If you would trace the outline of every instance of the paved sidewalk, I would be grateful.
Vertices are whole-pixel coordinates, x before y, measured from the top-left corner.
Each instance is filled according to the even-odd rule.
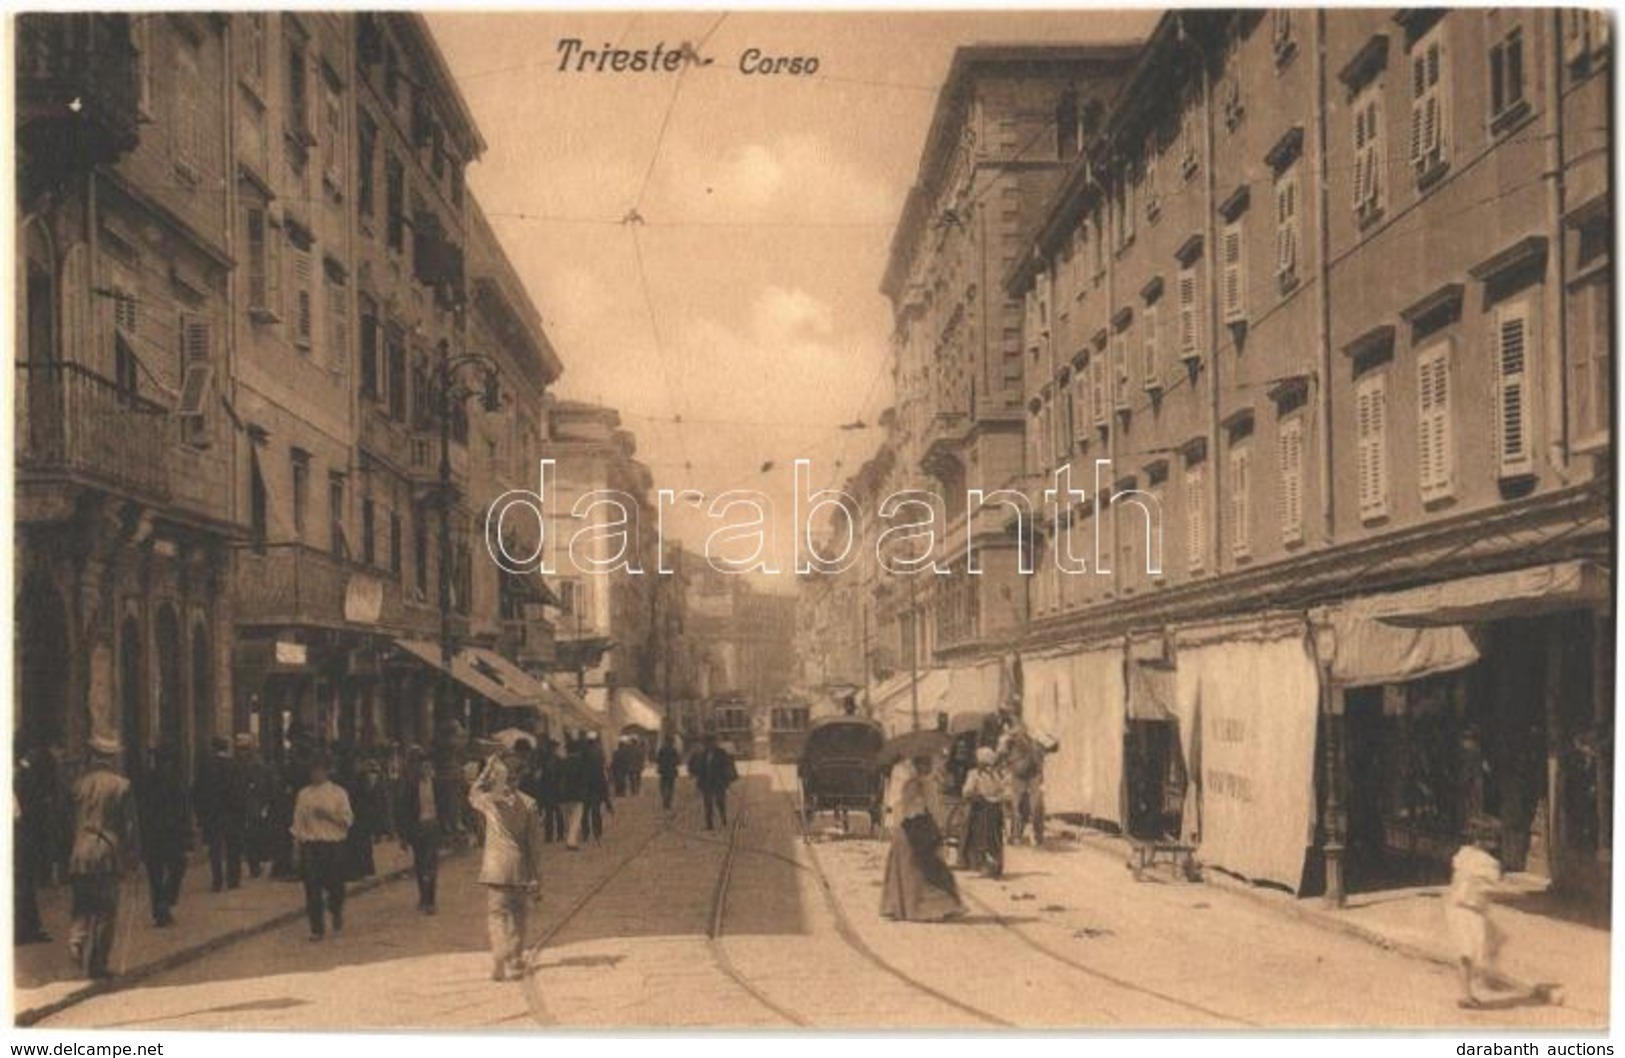
[[[1203,872],[1205,882],[1306,922],[1348,935],[1401,954],[1452,968],[1457,965],[1443,922],[1443,886],[1413,887],[1352,895],[1343,909],[1330,908],[1319,897],[1299,898],[1275,888],[1256,886],[1213,869]],[[1538,984],[1557,986],[1563,1004],[1578,1010],[1606,1014],[1609,1008],[1610,929],[1586,925],[1500,902],[1492,912],[1505,937],[1500,970],[1509,983],[1524,988]],[[1057,831],[1083,847],[1126,863],[1128,846],[1123,839],[1092,830],[1061,826]],[[1513,904],[1540,905],[1538,898]]]
[[[66,885],[40,890],[40,913],[53,941],[13,948],[13,1011],[16,1024],[29,1024],[91,996],[124,986],[251,935],[303,921],[303,888],[298,882],[244,877],[240,888],[212,894],[206,851],[191,854],[173,926],[161,929],[152,926],[145,871],[135,870],[124,881],[112,965],[116,978],[110,982],[90,982],[78,977],[66,951],[71,899]],[[410,875],[410,855],[392,841],[375,845],[375,875],[350,886],[351,895]]]

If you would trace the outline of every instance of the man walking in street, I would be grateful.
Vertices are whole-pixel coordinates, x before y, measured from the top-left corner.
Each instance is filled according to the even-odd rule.
[[[499,981],[522,978],[524,972],[523,955],[528,903],[540,899],[543,835],[535,801],[515,788],[517,760],[492,755],[469,790],[469,804],[484,817],[485,840],[479,882],[487,887],[488,926],[493,958],[492,980]]]
[[[656,756],[656,764],[662,808],[668,814],[672,809],[675,786],[681,764],[681,757],[670,734],[664,736]]]
[[[564,839],[568,851],[579,851],[586,796],[586,768],[583,743],[579,740],[567,742],[568,748],[558,759],[556,792],[564,826]]]
[[[217,737],[211,741],[212,754],[200,768],[194,784],[194,804],[203,838],[209,853],[212,892],[218,892],[227,887],[234,889],[240,887],[245,833],[248,823],[248,810],[243,769],[239,761],[231,757],[226,739]]]
[[[187,792],[180,771],[179,755],[174,746],[167,743],[155,752],[152,763],[142,776],[136,788],[141,836],[142,857],[146,868],[153,924],[160,929],[173,924],[172,910],[178,901],[186,865],[186,848],[189,831]]]
[[[726,826],[728,822],[726,800],[727,788],[737,780],[737,771],[732,755],[719,744],[714,734],[706,734],[702,749],[690,761],[690,772],[702,794],[707,831],[714,829],[714,818],[719,818],[721,825]]]
[[[136,860],[134,856],[137,830],[136,810],[130,781],[117,773],[114,766],[121,749],[118,741],[97,735],[89,740],[87,770],[74,785],[72,796],[75,816],[74,833],[68,868],[72,895],[72,920],[68,940],[69,957],[93,980],[112,977],[109,965],[119,907],[121,877]]]
[[[436,890],[440,847],[445,823],[454,817],[454,807],[444,785],[437,782],[432,759],[415,746],[409,753],[410,781],[402,783],[395,814],[402,847],[411,849],[419,896],[418,908],[421,913],[433,915],[436,910]]]
[[[334,933],[342,933],[347,869],[345,859],[346,841],[355,817],[349,799],[343,788],[330,780],[328,763],[324,756],[311,759],[309,767],[310,782],[298,792],[294,806],[290,835],[297,846],[304,887],[311,941],[320,941],[325,935],[325,918],[330,914]]]

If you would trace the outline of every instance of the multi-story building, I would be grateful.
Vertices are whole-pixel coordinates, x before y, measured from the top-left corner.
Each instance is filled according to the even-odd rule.
[[[214,735],[251,731],[274,753],[297,725],[319,740],[359,743],[435,737],[434,697],[446,699],[444,720],[478,721],[486,705],[529,711],[548,703],[579,723],[588,718],[566,695],[519,670],[551,660],[551,635],[540,578],[503,577],[483,556],[484,506],[500,491],[533,484],[545,424],[542,396],[562,370],[534,307],[464,186],[464,170],[484,146],[424,23],[415,15],[250,14],[30,16],[19,24],[19,192],[27,311],[19,316],[19,653],[20,733],[28,741],[62,745],[71,759],[90,732],[121,734],[134,766],[159,742],[176,742],[192,763]]]
[[[966,503],[970,490],[997,491],[1021,465],[1024,403],[1021,301],[1008,295],[997,279],[1023,251],[1043,208],[1078,148],[1079,135],[1097,122],[1134,53],[1129,48],[1052,45],[991,45],[960,48],[954,56],[927,136],[916,180],[893,238],[882,290],[893,304],[893,358],[897,393],[898,481],[904,487],[929,486],[943,498],[948,529],[940,543],[949,575],[931,579],[925,611],[934,619],[913,629],[921,654],[965,651],[1020,630],[1026,616],[1015,546],[994,505],[971,510]]]
[[[18,237],[16,362],[17,661],[14,669],[19,743],[60,746],[72,765],[91,734],[122,737],[128,767],[139,770],[149,748],[168,742],[191,766],[230,722],[230,549],[239,534],[230,469],[242,442],[227,403],[232,354],[227,297],[235,249],[227,189],[233,176],[225,102],[232,73],[226,21],[210,14],[83,14],[21,15],[17,22],[16,116]]]
[[[1008,292],[1025,297],[1026,472],[1035,508],[1048,513],[1021,662],[1027,714],[1063,733],[1052,797],[1115,824],[1197,836],[1206,859],[1253,878],[1332,893],[1440,871],[1470,814],[1491,811],[1503,820],[1508,863],[1583,889],[1607,869],[1611,742],[1606,565],[1610,558],[1609,395],[1607,177],[1594,161],[1612,135],[1600,104],[1609,56],[1605,24],[1584,13],[1527,10],[1178,12],[1163,18],[1114,107],[1085,145],[1030,250],[1006,276]],[[1076,494],[1048,496],[1068,468]]]

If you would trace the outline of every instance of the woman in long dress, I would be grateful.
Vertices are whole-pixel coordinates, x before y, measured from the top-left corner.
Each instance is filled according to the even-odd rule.
[[[927,780],[932,768],[930,756],[918,756],[911,761],[912,771],[903,784],[897,799],[897,825],[893,829],[885,869],[881,915],[901,921],[940,921],[965,913],[955,880],[940,855],[941,833],[930,810]]]
[[[961,864],[995,879],[1002,876],[1004,863],[1004,813],[1005,783],[997,770],[997,752],[988,746],[977,749],[977,768],[968,776],[963,789],[963,797],[967,807],[966,821],[961,842]]]

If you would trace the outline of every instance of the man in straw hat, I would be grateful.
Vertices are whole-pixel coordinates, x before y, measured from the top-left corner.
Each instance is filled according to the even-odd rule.
[[[121,876],[136,861],[135,842],[137,831],[136,811],[130,781],[116,772],[116,762],[122,748],[116,739],[97,735],[89,740],[87,769],[73,788],[75,823],[69,870],[72,899],[72,920],[68,941],[69,955],[89,979],[112,977],[109,964],[119,906]]]

